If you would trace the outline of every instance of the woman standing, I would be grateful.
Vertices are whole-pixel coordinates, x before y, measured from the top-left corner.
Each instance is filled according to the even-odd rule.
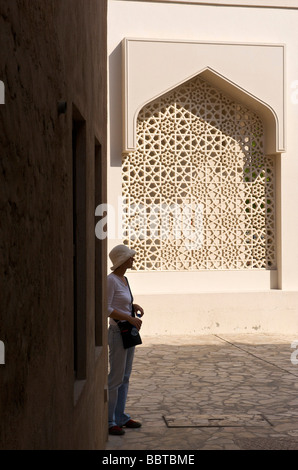
[[[110,370],[108,378],[109,396],[109,414],[108,418],[109,434],[116,435],[123,435],[125,432],[122,427],[133,428],[137,428],[141,426],[139,422],[132,420],[129,415],[125,413],[125,408],[134,354],[134,347],[124,349],[120,330],[115,320],[124,321],[128,321],[140,331],[142,320],[136,316],[132,317],[132,306],[136,315],[142,317],[144,313],[143,309],[137,304],[132,304],[133,300],[127,280],[125,276],[126,270],[132,267],[134,259],[135,251],[130,249],[125,245],[117,245],[111,251],[109,256],[113,264],[111,268],[113,272],[108,275],[107,283],[108,291],[108,312],[110,320],[109,330],[108,334]]]

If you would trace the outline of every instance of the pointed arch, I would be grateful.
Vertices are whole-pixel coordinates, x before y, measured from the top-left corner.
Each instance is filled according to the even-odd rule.
[[[266,153],[272,154],[285,152],[285,44],[206,42],[198,41],[155,39],[144,39],[124,38],[123,43],[123,152],[133,151],[136,147],[136,122],[138,113],[141,108],[152,101],[194,77],[201,76],[238,101],[243,103],[262,117],[266,131]]]
[[[257,269],[272,270],[276,269],[275,230],[275,159],[267,156],[264,151],[264,121],[244,103],[231,97],[206,79],[199,74],[144,106],[139,112],[137,124],[137,147],[135,151],[124,155],[122,168],[123,180],[123,194],[125,202],[125,218],[124,223],[125,243],[132,244],[137,253],[136,269],[142,271],[253,270]]]
[[[263,122],[266,137],[265,144],[265,150],[266,154],[272,154],[277,153],[276,149],[279,147],[278,138],[278,130],[279,124],[277,115],[271,106],[252,94],[245,90],[243,88],[222,75],[218,72],[207,66],[205,68],[172,87],[162,92],[138,106],[134,115],[134,129],[137,129],[137,121],[140,110],[152,102],[172,91],[184,84],[197,77],[201,77],[202,78],[222,91],[236,101],[246,106],[254,112],[259,115]]]

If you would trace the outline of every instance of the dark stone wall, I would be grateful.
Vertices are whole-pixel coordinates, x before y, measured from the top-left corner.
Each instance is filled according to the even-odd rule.
[[[102,147],[103,198],[105,193],[105,183],[107,100],[106,25],[107,17],[107,1],[101,0],[0,0],[0,79],[5,83],[5,105],[0,105],[0,336],[5,345],[5,365],[0,365],[0,449],[53,449],[104,448],[106,437],[106,404],[104,394],[107,369],[106,336],[104,327],[102,347],[95,355],[94,334],[94,320],[95,298],[94,272],[94,140],[96,136]],[[87,291],[86,318],[87,344],[87,371],[78,402],[74,404],[73,335],[73,194],[72,171],[72,103],[76,106],[86,121],[87,173],[86,215]],[[59,100],[67,103],[66,114],[59,114],[56,107]],[[102,274],[106,273],[105,261],[102,261]],[[107,249],[102,241],[103,254]]]

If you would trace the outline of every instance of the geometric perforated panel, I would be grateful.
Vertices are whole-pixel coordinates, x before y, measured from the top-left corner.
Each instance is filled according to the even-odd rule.
[[[137,121],[137,147],[135,151],[124,155],[122,169],[124,208],[123,230],[125,243],[137,251],[134,270],[170,270],[174,271],[244,269],[272,269],[276,268],[275,242],[275,167],[273,158],[264,155],[264,134],[262,121],[256,114],[198,77],[196,77],[145,106],[140,112]]]

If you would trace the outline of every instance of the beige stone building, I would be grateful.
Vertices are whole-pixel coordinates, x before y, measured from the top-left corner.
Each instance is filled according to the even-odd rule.
[[[0,145],[1,151],[0,218],[1,222],[0,257],[1,272],[0,277],[0,338],[5,357],[0,366],[0,449],[104,449],[107,436],[107,352],[105,303],[106,242],[97,240],[94,235],[94,212],[97,205],[105,202],[106,180],[107,65],[106,60],[107,2],[103,0],[0,0],[0,79],[5,92],[5,104],[0,104]]]
[[[128,274],[134,295],[145,309],[143,335],[231,332],[298,332],[298,262],[297,227],[298,123],[297,0],[212,0],[0,0],[0,180],[0,449],[105,449],[107,434],[107,385],[108,359],[105,278],[109,271],[108,250],[117,243],[126,243],[137,251],[135,270]]]
[[[296,180],[298,168],[297,163],[298,83],[297,42],[298,0],[264,2],[260,0],[210,1],[163,0],[148,1],[110,0],[108,19],[110,141],[108,167],[108,201],[111,207],[109,247],[122,241],[137,251],[135,269],[129,276],[135,294],[147,313],[143,331],[152,334],[176,334],[178,324],[180,334],[193,334],[224,332],[292,332],[298,330],[298,248],[295,235],[298,224],[296,205],[298,198]]]

